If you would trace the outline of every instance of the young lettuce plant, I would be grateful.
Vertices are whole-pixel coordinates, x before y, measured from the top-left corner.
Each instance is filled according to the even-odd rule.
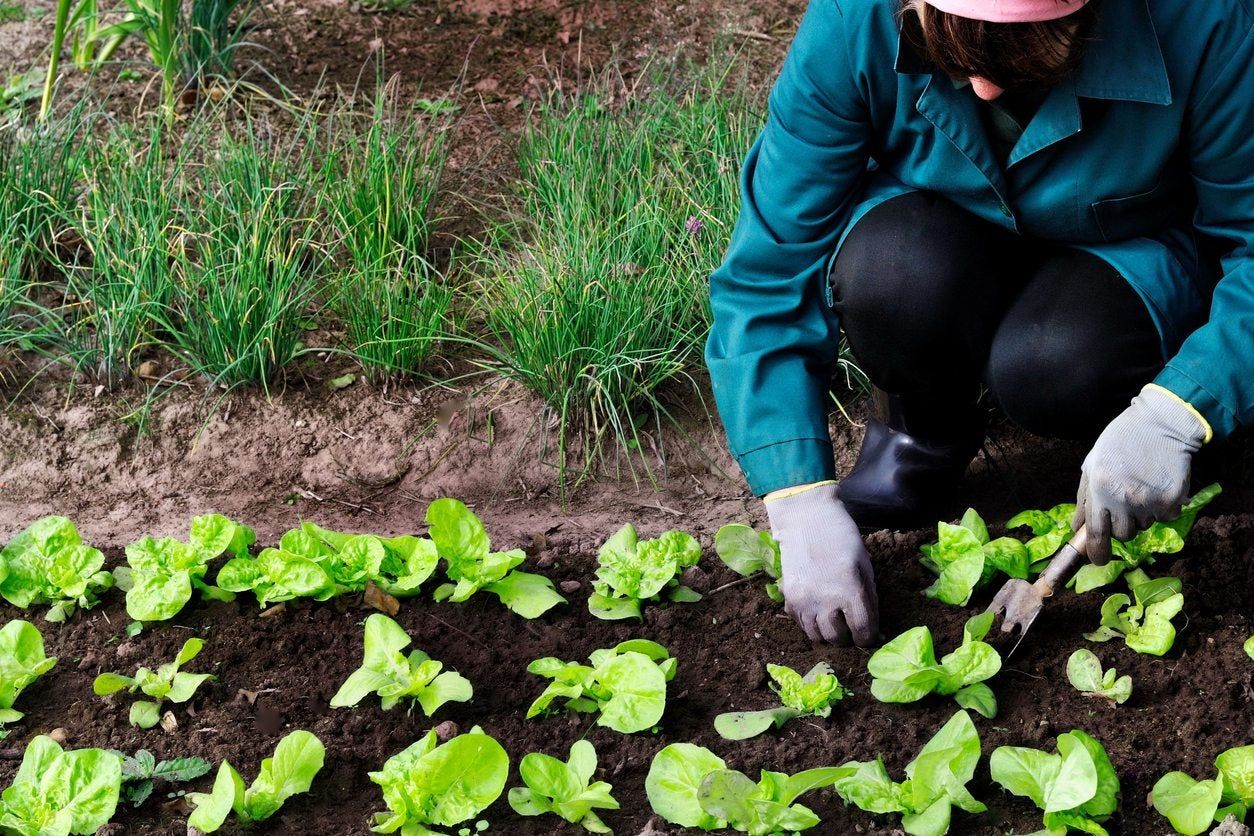
[[[1067,674],[1069,682],[1079,691],[1086,696],[1104,698],[1115,704],[1123,704],[1131,697],[1133,686],[1131,676],[1117,677],[1117,671],[1113,668],[1103,671],[1100,660],[1089,650],[1082,648],[1074,652],[1070,657],[1067,664]]]
[[[716,553],[725,564],[736,573],[748,577],[761,571],[769,580],[765,588],[768,596],[777,603],[782,603],[784,599],[779,587],[779,581],[782,573],[780,548],[778,543],[768,531],[757,531],[746,525],[737,523],[722,526],[716,534],[714,545]]]
[[[1002,537],[992,540],[985,522],[974,509],[968,509],[957,526],[943,522],[938,523],[938,542],[921,546],[923,565],[939,576],[925,592],[927,596],[949,604],[965,606],[975,590],[989,583],[999,572],[1013,578],[1027,579],[1030,561],[1028,549],[1021,541],[1011,537]]]
[[[911,836],[939,836],[948,832],[951,824],[953,806],[975,815],[988,809],[966,790],[980,759],[982,745],[969,713],[959,710],[923,747],[916,758],[906,766],[906,781],[898,783],[892,780],[882,760],[878,758],[872,762],[849,762],[842,767],[843,773],[834,783],[837,794],[847,803],[874,814],[898,813],[902,815],[903,829]]]
[[[120,588],[126,591],[127,612],[132,619],[143,622],[169,620],[185,607],[195,591],[210,600],[234,601],[232,593],[207,584],[204,579],[213,560],[225,554],[235,558],[246,557],[256,538],[253,529],[217,514],[196,516],[191,523],[187,542],[168,537],[157,539],[146,537],[126,547],[127,566],[118,568],[114,573]]]
[[[103,569],[104,557],[102,552],[84,544],[73,523],[65,517],[51,516],[37,521],[16,536],[0,553],[0,596],[14,606],[24,609],[37,604],[52,605],[45,617],[49,622],[63,622],[73,614],[76,608],[89,609],[97,604],[102,593],[114,584],[113,576]]]
[[[1063,836],[1071,830],[1102,836],[1109,836],[1102,824],[1117,810],[1120,781],[1101,743],[1082,731],[1074,730],[1057,737],[1057,754],[1029,748],[1003,746],[991,753],[990,766],[992,779],[1014,795],[1030,798],[1044,813],[1044,836]]]
[[[101,749],[64,750],[49,736],[36,736],[26,747],[21,764],[10,785],[0,796],[0,833],[36,836],[59,834],[90,836],[109,823],[115,812],[119,799],[122,776],[121,757]]]
[[[530,707],[526,715],[528,719],[550,711],[551,704],[559,698],[566,699],[565,709],[579,712],[600,712],[596,724],[627,734],[653,728],[659,723],[665,710],[667,683],[675,677],[677,662],[662,645],[646,640],[630,640],[610,649],[598,649],[590,655],[591,666],[547,657],[536,660],[527,667],[529,672],[553,680]]]
[[[731,712],[718,715],[714,722],[715,728],[723,738],[733,740],[749,739],[761,734],[773,726],[778,729],[790,720],[805,716],[830,717],[832,706],[850,693],[841,686],[830,665],[820,661],[803,676],[792,669],[781,665],[767,664],[767,671],[772,680],[771,687],[780,698],[781,707],[759,711]]]
[[[1188,500],[1175,520],[1155,523],[1128,541],[1112,540],[1112,553],[1117,558],[1102,566],[1087,564],[1082,567],[1070,584],[1080,594],[1111,584],[1129,570],[1154,563],[1156,555],[1177,553],[1183,549],[1185,539],[1192,530],[1199,512],[1223,491],[1218,483],[1205,487]]]
[[[1174,644],[1176,629],[1170,620],[1183,610],[1184,601],[1180,579],[1172,577],[1152,579],[1141,569],[1133,569],[1125,575],[1133,597],[1120,593],[1108,597],[1101,608],[1101,623],[1096,631],[1085,634],[1085,638],[1097,642],[1104,642],[1114,638],[1123,638],[1128,647],[1139,653],[1160,656],[1168,652]]]
[[[104,673],[98,676],[93,684],[93,692],[99,696],[109,696],[124,690],[134,693],[138,691],[153,699],[136,701],[130,707],[129,722],[141,729],[151,729],[160,721],[161,707],[165,701],[178,704],[188,702],[202,683],[217,678],[210,674],[193,674],[180,671],[180,667],[195,658],[202,650],[204,643],[199,637],[187,640],[173,661],[160,666],[154,671],[146,667],[139,667],[134,678],[112,673]]]
[[[406,749],[386,761],[381,771],[369,773],[369,779],[380,786],[389,811],[376,813],[373,831],[379,833],[400,833],[404,836],[442,836],[431,827],[453,827],[474,818],[496,801],[503,792],[509,773],[509,757],[502,745],[477,727],[438,746],[438,738],[434,730]]]
[[[602,545],[598,553],[599,563],[588,606],[593,615],[603,620],[640,619],[642,604],[647,601],[659,601],[663,591],[671,602],[693,602],[701,599],[700,594],[680,584],[677,575],[698,563],[701,555],[700,546],[692,536],[680,531],[669,531],[654,539],[639,540],[635,527],[629,523],[625,525]]]
[[[1247,655],[1254,661],[1254,636],[1251,636],[1244,644],[1243,648]]]
[[[567,602],[554,588],[551,580],[543,576],[515,570],[526,558],[522,549],[494,553],[483,522],[462,502],[449,498],[440,498],[431,503],[426,513],[430,539],[434,542],[439,555],[447,564],[447,575],[450,581],[436,589],[434,597],[437,601],[464,602],[481,589],[495,594],[508,609],[527,619],[537,618],[555,606]]]
[[[348,567],[365,563],[372,569],[367,579],[372,580],[383,590],[396,597],[413,597],[438,568],[439,556],[435,543],[429,539],[406,535],[390,538],[379,538],[372,535],[351,534],[324,529],[310,522],[303,522],[300,531],[321,543],[324,549],[337,557],[330,574],[341,584]],[[381,556],[376,567],[373,552],[377,551],[374,542],[381,548]]]
[[[2,726],[20,720],[25,714],[12,708],[23,690],[54,667],[57,662],[56,657],[46,657],[42,635],[38,629],[26,621],[16,620],[8,622],[0,632],[0,740],[9,734]]]
[[[654,813],[674,825],[708,831],[729,828],[755,836],[770,836],[809,829],[821,823],[819,817],[806,807],[793,802],[805,792],[831,784],[846,771],[835,767],[807,770],[791,776],[784,773],[762,771],[760,781],[756,783],[742,773],[728,769],[722,759],[702,747],[687,742],[666,746],[654,759],[646,779],[646,793]]]
[[[383,710],[390,710],[404,699],[410,700],[411,709],[416,703],[428,718],[442,705],[450,701],[463,702],[470,700],[473,694],[471,683],[457,672],[442,672],[443,665],[420,650],[415,650],[406,657],[402,651],[413,642],[398,623],[383,614],[374,614],[366,619],[364,638],[364,660],[362,666],[351,674],[331,700],[331,707],[338,708],[355,706],[371,692],[380,695]]]
[[[229,561],[219,570],[216,585],[232,593],[252,592],[263,609],[271,604],[302,598],[324,601],[335,596],[337,587],[331,576],[318,562],[300,554],[280,548],[265,548],[256,559],[242,555]]]
[[[1243,823],[1249,810],[1254,807],[1254,745],[1227,750],[1216,759],[1217,775],[1212,780],[1196,781],[1184,772],[1170,772],[1155,784],[1150,797],[1154,808],[1169,820],[1176,832],[1188,836],[1197,836],[1223,821],[1230,815]]]
[[[1074,503],[1057,505],[1047,510],[1024,510],[1005,523],[1008,530],[1024,527],[1030,528],[1033,536],[1023,544],[1028,552],[1031,573],[1036,573],[1042,570],[1047,563],[1073,535],[1071,524],[1075,511]]]
[[[531,753],[524,756],[520,762],[519,773],[526,786],[512,788],[508,795],[509,804],[516,813],[523,816],[536,816],[551,813],[570,823],[580,825],[589,832],[607,834],[613,833],[596,814],[595,809],[617,810],[621,807],[612,794],[612,785],[603,781],[592,782],[598,763],[594,746],[586,740],[578,740],[571,747],[569,757],[566,762],[542,753]]]
[[[1001,669],[1001,658],[997,651],[983,640],[993,624],[993,614],[986,612],[969,620],[964,627],[964,640],[957,649],[937,662],[931,632],[926,626],[912,628],[886,644],[869,659],[868,668],[873,677],[871,692],[879,701],[890,703],[914,703],[932,692],[945,696],[953,696],[960,706],[975,711],[988,718],[994,717],[997,710],[996,697],[984,681],[995,675]]]
[[[314,779],[324,764],[325,748],[319,739],[308,731],[296,730],[280,741],[273,756],[262,761],[257,779],[246,788],[240,773],[226,760],[221,764],[211,793],[192,793],[187,797],[195,809],[188,819],[188,825],[204,833],[212,833],[221,828],[232,810],[242,826],[266,820],[275,814],[291,796],[309,791]]]

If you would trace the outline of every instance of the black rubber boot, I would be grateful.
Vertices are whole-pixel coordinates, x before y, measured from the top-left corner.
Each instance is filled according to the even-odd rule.
[[[885,394],[876,390],[877,416],[870,418],[856,464],[838,488],[838,495],[860,529],[909,529],[934,524],[945,502],[983,442],[987,416],[976,404],[957,406]]]

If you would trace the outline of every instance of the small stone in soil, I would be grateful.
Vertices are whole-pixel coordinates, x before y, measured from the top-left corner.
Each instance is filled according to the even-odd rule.
[[[568,580],[560,582],[559,587],[563,593],[572,594],[578,591],[582,586],[581,582],[576,580]]]
[[[454,721],[445,721],[433,727],[437,737],[441,742],[445,742],[457,736],[460,732],[459,726]]]

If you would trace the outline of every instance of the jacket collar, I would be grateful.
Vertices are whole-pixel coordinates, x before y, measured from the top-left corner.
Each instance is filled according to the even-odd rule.
[[[1073,81],[1074,94],[1085,98],[1132,101],[1162,105],[1172,104],[1172,94],[1160,43],[1148,7],[1148,0],[1104,0],[1093,37],[1085,52]],[[937,69],[914,48],[904,31],[899,34],[895,71],[904,74],[928,74]]]

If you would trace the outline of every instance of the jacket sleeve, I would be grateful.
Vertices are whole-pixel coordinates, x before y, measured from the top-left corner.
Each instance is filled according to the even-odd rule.
[[[1192,405],[1210,424],[1216,438],[1222,438],[1254,421],[1254,32],[1249,16],[1238,16],[1220,43],[1212,43],[1207,51],[1213,58],[1203,63],[1198,95],[1189,107],[1187,149],[1198,202],[1195,223],[1196,229],[1229,245],[1221,260],[1223,275],[1214,291],[1208,322],[1191,334],[1155,381]]]
[[[839,326],[825,300],[824,267],[840,236],[869,160],[870,129],[865,97],[850,61],[848,21],[835,0],[811,0],[770,97],[767,123],[743,163],[741,212],[724,261],[711,277],[712,328],[705,351],[715,398],[732,451],[755,494],[834,477],[833,453],[827,428],[828,390],[839,348]]]

